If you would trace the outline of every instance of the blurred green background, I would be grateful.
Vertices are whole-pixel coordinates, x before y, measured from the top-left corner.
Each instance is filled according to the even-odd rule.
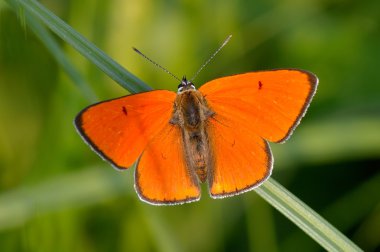
[[[302,68],[313,72],[321,79],[318,91],[306,116],[289,141],[283,145],[271,144],[275,159],[273,177],[366,251],[380,250],[380,14],[380,0],[358,1],[351,0],[315,1],[290,0],[281,1],[207,1],[195,0],[173,1],[134,0],[129,1],[115,0],[52,1],[44,0],[43,4],[122,65],[154,88],[176,90],[178,82],[158,69],[131,50],[133,45],[179,76],[192,76],[228,35],[233,34],[231,41],[195,81],[198,86],[207,81],[218,77],[255,70],[278,68]],[[82,108],[92,103],[78,88],[41,42],[29,29],[21,10],[15,13],[1,0],[0,5],[0,251],[299,251],[323,251],[320,246],[253,192],[221,200],[211,200],[205,190],[200,202],[172,207],[154,207],[140,201],[133,188],[133,169],[118,173],[104,162],[85,145],[73,127],[73,119]],[[122,96],[128,93],[69,46],[58,40],[74,66],[101,100]]]

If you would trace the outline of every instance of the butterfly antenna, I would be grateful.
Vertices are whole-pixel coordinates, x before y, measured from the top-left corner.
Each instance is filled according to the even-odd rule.
[[[191,83],[194,80],[203,69],[204,67],[210,63],[210,62],[219,52],[229,41],[231,39],[232,35],[229,35],[224,41],[222,44],[214,53],[200,68],[193,77],[190,81]]]
[[[157,67],[161,69],[165,72],[167,73],[180,82],[182,81],[168,70],[157,63],[151,59],[149,58],[144,54],[140,51],[134,47],[132,47],[135,52],[136,52],[147,60],[154,64]]]

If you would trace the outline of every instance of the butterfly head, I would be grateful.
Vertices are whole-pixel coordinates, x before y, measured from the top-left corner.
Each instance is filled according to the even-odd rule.
[[[194,84],[190,81],[187,80],[185,76],[184,76],[181,81],[181,82],[178,86],[178,93],[181,93],[188,90],[195,90],[195,88]]]

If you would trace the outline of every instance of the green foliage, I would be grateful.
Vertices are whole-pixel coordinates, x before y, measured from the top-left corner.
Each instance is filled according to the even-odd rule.
[[[380,78],[377,72],[377,60],[380,56],[378,1],[356,2],[318,2],[286,1],[281,4],[265,1],[246,2],[242,1],[180,1],[139,2],[135,1],[77,1],[45,2],[65,23],[37,2],[29,0],[7,0],[10,10],[0,3],[0,242],[0,251],[222,251],[250,250],[255,251],[318,251],[322,248],[304,234],[309,235],[325,248],[332,251],[360,250],[337,229],[365,250],[370,251],[380,247],[379,197],[380,137],[379,103]],[[174,89],[177,85],[170,77],[155,69],[129,48],[136,46],[179,76],[184,71],[192,74],[230,32],[234,38],[198,78],[199,83],[220,76],[267,68],[288,67],[304,68],[316,73],[320,79],[320,87],[308,114],[286,145],[273,146],[275,157],[274,176],[287,190],[271,179],[255,191],[288,218],[283,217],[252,192],[222,200],[210,200],[205,191],[200,202],[173,207],[153,207],[139,201],[133,190],[132,170],[119,173],[111,169],[85,146],[73,128],[72,121],[79,110],[100,97],[108,99],[125,94],[91,64],[95,65],[130,92],[149,91],[150,87],[119,65],[118,61],[156,88]],[[58,43],[45,26],[74,48]],[[114,58],[112,59],[88,41],[92,41]],[[288,219],[297,224],[303,231],[289,223]],[[321,213],[331,224],[315,213]],[[78,51],[88,60],[78,57]]]

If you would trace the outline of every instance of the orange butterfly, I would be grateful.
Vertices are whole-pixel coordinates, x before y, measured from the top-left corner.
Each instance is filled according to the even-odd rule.
[[[135,173],[135,189],[142,200],[154,205],[166,205],[197,201],[200,197],[200,183],[207,182],[211,197],[220,198],[234,195],[251,190],[261,184],[270,176],[273,165],[273,159],[268,142],[283,142],[287,140],[304,115],[315,92],[318,82],[317,76],[307,71],[294,69],[280,69],[276,70],[253,72],[220,78],[206,83],[197,90],[193,84],[184,77],[178,87],[177,93],[166,90],[158,90],[136,94],[98,103],[85,108],[74,120],[80,134],[96,153],[119,169],[126,169],[131,166],[138,160]]]

